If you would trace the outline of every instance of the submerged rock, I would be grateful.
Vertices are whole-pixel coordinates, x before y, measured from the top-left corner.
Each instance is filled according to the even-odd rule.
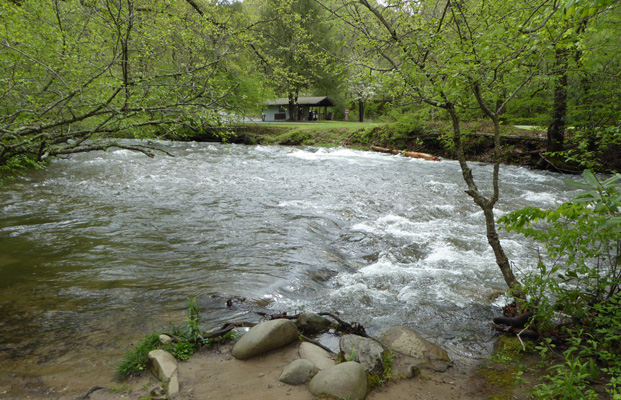
[[[312,393],[317,396],[332,396],[340,399],[361,400],[366,396],[367,390],[367,376],[364,369],[359,363],[353,362],[345,362],[328,369],[321,371],[314,376],[310,383],[309,388]]]
[[[299,335],[295,322],[284,319],[277,319],[258,324],[252,328],[240,338],[233,348],[232,355],[238,359],[247,359],[267,352],[284,346],[297,340]]]

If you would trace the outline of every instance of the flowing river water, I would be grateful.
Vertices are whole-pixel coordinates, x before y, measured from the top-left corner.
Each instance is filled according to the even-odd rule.
[[[500,313],[505,285],[486,240],[482,213],[466,194],[458,164],[452,161],[431,162],[396,156],[338,148],[333,149],[160,142],[174,157],[158,156],[153,159],[125,150],[94,152],[52,162],[47,170],[31,172],[1,189],[0,202],[0,397],[51,397],[110,381],[124,352],[145,334],[183,320],[188,297],[198,299],[205,328],[216,327],[225,321],[256,320],[255,310],[289,311],[328,311],[364,325],[370,334],[387,325],[405,325],[415,329],[462,357],[483,357],[489,353],[494,334],[487,324]],[[573,196],[561,176],[515,167],[503,167],[497,216],[525,206],[553,207]],[[536,262],[537,248],[522,238],[502,233],[504,247],[517,268]],[[489,183],[491,165],[472,163],[475,179]],[[225,306],[228,298],[233,298],[233,307]]]

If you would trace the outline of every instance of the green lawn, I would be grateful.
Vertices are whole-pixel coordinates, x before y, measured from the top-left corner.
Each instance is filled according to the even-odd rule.
[[[252,122],[247,124],[255,124],[259,126],[281,127],[286,128],[305,129],[317,131],[322,130],[331,130],[343,128],[355,130],[366,128],[372,128],[381,125],[380,123],[368,122],[359,123],[361,122],[337,121],[314,121],[312,122]]]

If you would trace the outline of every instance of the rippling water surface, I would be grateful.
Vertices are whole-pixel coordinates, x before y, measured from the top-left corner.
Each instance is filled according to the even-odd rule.
[[[95,368],[110,374],[128,346],[145,333],[182,320],[187,297],[196,297],[203,311],[205,327],[214,327],[227,320],[257,319],[251,310],[265,307],[279,311],[337,311],[346,320],[361,322],[371,332],[389,324],[409,325],[460,355],[486,355],[492,335],[487,325],[499,309],[499,297],[505,286],[484,234],[483,215],[466,195],[457,162],[429,162],[396,156],[343,149],[276,147],[164,142],[159,144],[176,156],[150,158],[124,150],[92,153],[54,161],[47,171],[36,171],[5,186],[0,194],[0,374],[23,379],[44,392],[63,389],[62,371],[72,374]],[[561,176],[504,166],[498,215],[526,206],[552,207],[572,197]],[[504,235],[503,243],[511,260],[521,267],[534,262],[535,248],[519,237]],[[472,164],[476,178],[486,182],[491,174],[490,165]],[[246,298],[226,308],[227,298]],[[24,389],[8,386],[6,394]]]

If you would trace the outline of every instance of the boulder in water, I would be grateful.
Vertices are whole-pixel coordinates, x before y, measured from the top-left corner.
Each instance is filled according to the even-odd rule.
[[[443,349],[420,336],[417,332],[406,327],[398,326],[393,326],[381,333],[378,338],[383,344],[394,351],[414,358],[426,364],[432,369],[444,372],[452,363],[447,352]]]
[[[331,325],[331,321],[317,314],[313,313],[307,312],[300,314],[296,322],[299,330],[306,333],[312,333],[325,332],[329,330]]]

